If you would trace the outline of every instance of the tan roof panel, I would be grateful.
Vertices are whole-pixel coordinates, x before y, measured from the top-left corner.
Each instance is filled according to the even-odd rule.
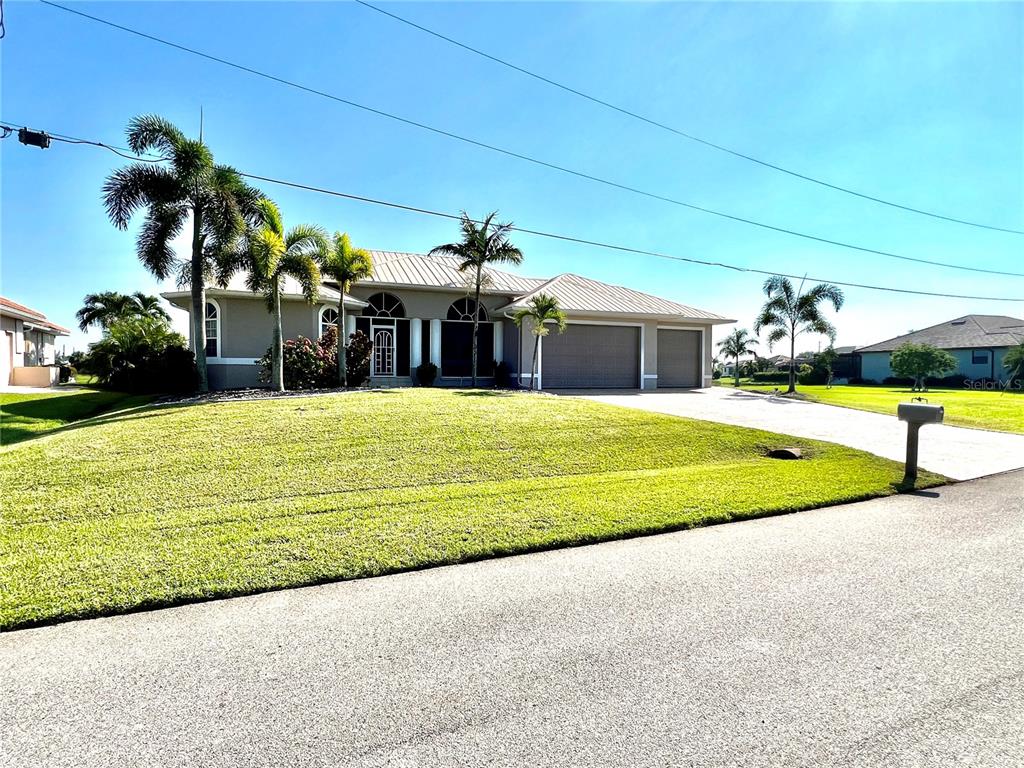
[[[360,285],[384,284],[462,290],[467,287],[471,276],[458,270],[459,261],[456,257],[426,255],[413,253],[374,250],[370,252],[373,262],[373,277],[359,282]],[[484,293],[518,295],[530,291],[546,281],[542,279],[529,278],[494,268],[489,268],[485,270],[489,282],[483,289]]]

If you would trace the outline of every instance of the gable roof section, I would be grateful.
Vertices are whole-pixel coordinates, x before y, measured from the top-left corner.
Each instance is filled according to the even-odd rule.
[[[512,311],[525,308],[530,298],[541,292],[555,297],[563,311],[572,314],[612,314],[671,319],[691,319],[715,323],[729,323],[734,321],[719,315],[621,286],[612,285],[570,273],[564,273],[543,283],[498,311]]]
[[[1012,346],[1024,341],[1024,320],[1006,316],[978,315],[968,315],[858,349],[857,352],[891,352],[904,343],[927,344],[944,349],[978,348]]]
[[[375,284],[439,289],[466,290],[468,274],[458,271],[459,259],[447,256],[432,256],[412,253],[372,250],[370,254],[373,262],[373,277],[357,282],[362,286]],[[494,268],[486,268],[484,272],[490,280],[481,292],[489,294],[518,295],[529,292],[545,280],[525,277]]]
[[[69,330],[48,320],[44,314],[34,309],[0,296],[0,315],[6,315],[23,321],[26,326],[58,335],[70,335]]]

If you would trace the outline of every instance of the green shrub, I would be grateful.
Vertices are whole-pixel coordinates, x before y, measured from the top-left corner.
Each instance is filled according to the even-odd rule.
[[[788,384],[789,379],[789,375],[788,371],[769,371],[765,372],[753,372],[750,378],[753,382],[757,383]]]
[[[88,353],[80,359],[79,370],[96,374],[103,383],[118,391],[147,393],[186,393],[194,391],[198,385],[198,376],[193,353],[185,347],[185,338],[171,330],[167,321],[156,317],[143,316],[116,319],[108,325],[101,340],[90,345]]]
[[[370,378],[370,362],[373,346],[369,337],[361,331],[356,330],[349,338],[346,360],[347,377],[349,387],[358,387]]]
[[[416,380],[420,386],[429,387],[433,385],[438,375],[438,368],[433,362],[426,362],[416,367]]]
[[[336,329],[330,326],[316,342],[300,335],[297,339],[285,341],[283,345],[284,388],[291,390],[330,388],[338,387]],[[369,362],[373,344],[363,332],[357,331],[350,336],[346,360],[349,387],[357,387],[369,378]],[[259,380],[266,385],[271,381],[272,350],[269,348],[257,362],[259,366]]]

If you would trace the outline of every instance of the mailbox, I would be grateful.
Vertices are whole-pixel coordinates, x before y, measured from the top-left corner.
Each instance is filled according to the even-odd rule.
[[[898,408],[898,419],[907,423],[907,440],[905,473],[904,482],[912,485],[917,476],[918,450],[918,434],[921,426],[928,424],[939,424],[943,422],[944,414],[944,407],[925,403],[899,403]]]
[[[921,403],[900,403],[898,406],[898,419],[912,424],[922,425],[925,424],[942,423],[944,416],[944,406],[932,405]]]

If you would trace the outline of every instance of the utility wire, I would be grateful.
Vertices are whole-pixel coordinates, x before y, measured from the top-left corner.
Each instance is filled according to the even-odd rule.
[[[990,225],[945,215],[880,198],[789,169],[702,138],[615,104],[514,64],[508,61],[445,35],[363,0],[353,0],[360,5],[434,37],[503,66],[594,103],[697,143],[811,183],[877,203],[916,214],[974,227],[1019,235],[1024,235],[1024,230]]]
[[[794,279],[827,282],[842,286],[893,293],[932,297],[988,301],[1024,302],[1023,298],[965,295],[923,291],[866,284],[764,270],[722,262],[698,259],[620,245],[574,236],[531,229],[513,225],[513,230],[524,234],[632,254],[649,256],[697,265],[728,269],[737,272],[771,276],[778,275]],[[459,221],[461,215],[359,195],[241,171],[236,171],[244,178],[379,206],[440,218]],[[130,159],[148,162],[163,162],[167,158],[128,155],[119,148],[104,143],[56,133],[48,133],[51,138],[65,143],[96,146]],[[481,220],[472,220],[479,224]]]
[[[389,119],[491,151],[601,184],[689,209],[765,229],[821,243],[910,262],[966,271],[1017,277],[1024,277],[1023,274],[924,259],[857,245],[797,231],[781,227],[696,205],[562,166],[509,150],[374,108],[188,47],[46,0],[39,0],[44,4],[102,24],[220,64],[316,95]]]

